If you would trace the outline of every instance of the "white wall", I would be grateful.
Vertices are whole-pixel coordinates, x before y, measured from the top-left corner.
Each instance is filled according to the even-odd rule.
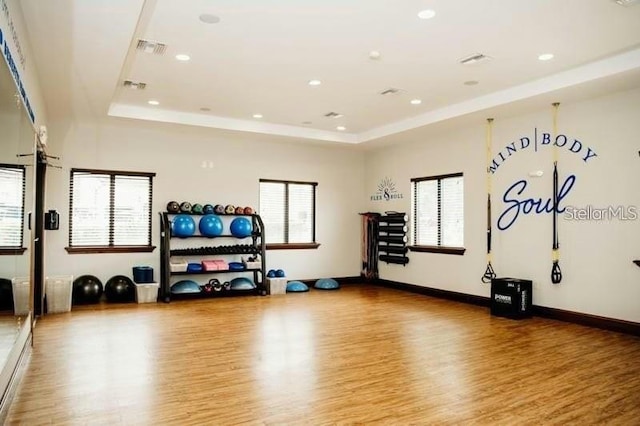
[[[550,282],[552,235],[552,214],[521,215],[512,227],[503,231],[496,229],[496,220],[507,206],[502,199],[504,192],[516,181],[526,178],[528,185],[521,198],[551,198],[553,150],[548,146],[533,150],[533,132],[552,132],[552,107],[546,110],[511,118],[496,117],[494,124],[493,149],[494,156],[507,145],[528,135],[532,141],[530,148],[513,154],[497,170],[493,177],[493,264],[498,275],[529,279],[534,281],[534,303],[538,305],[626,320],[640,322],[640,270],[631,261],[640,258],[640,220],[570,221],[561,214],[559,218],[560,263],[564,276],[561,284],[555,285]],[[465,252],[463,256],[411,252],[408,266],[380,264],[380,278],[476,295],[489,296],[490,286],[480,282],[486,263],[485,122],[480,122],[475,126],[429,138],[373,151],[367,154],[365,192],[368,200],[384,177],[390,177],[404,196],[403,200],[369,201],[369,210],[381,212],[387,210],[410,211],[410,178],[459,172],[464,172],[465,196]],[[640,206],[640,162],[637,136],[640,132],[640,90],[633,90],[577,103],[569,103],[559,106],[558,132],[569,137],[567,147],[558,150],[560,184],[570,173],[576,176],[576,183],[562,204],[580,207]],[[579,156],[568,151],[576,138],[584,146]],[[584,161],[587,146],[596,151],[597,157]],[[543,170],[544,176],[537,178],[529,177],[529,172]]]
[[[352,148],[341,146],[323,146],[279,138],[149,122],[110,118],[101,122],[74,123],[70,126],[58,126],[55,122],[49,138],[55,140],[56,154],[61,156],[62,170],[49,169],[47,183],[47,209],[58,209],[61,215],[60,231],[46,231],[46,267],[48,275],[92,274],[104,281],[116,274],[131,275],[131,267],[137,265],[151,265],[159,278],[159,221],[157,212],[164,211],[169,200],[219,204],[229,204],[258,207],[260,178],[280,179],[318,182],[317,197],[317,241],[322,245],[316,250],[279,250],[267,252],[267,268],[284,269],[290,279],[355,276],[359,273],[359,213],[365,205],[360,196],[364,191],[364,154]],[[152,254],[68,254],[64,249],[68,243],[69,169],[74,167],[134,171],[155,172],[153,203],[153,244],[158,247]],[[63,135],[54,131],[61,128],[68,129]]]

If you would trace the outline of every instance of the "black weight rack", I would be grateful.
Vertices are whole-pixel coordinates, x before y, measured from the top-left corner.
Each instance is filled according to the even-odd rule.
[[[378,249],[380,253],[379,260],[388,263],[405,265],[410,262],[407,256],[408,250],[407,244],[408,240],[407,234],[408,230],[408,217],[406,213],[400,212],[386,212],[378,218],[379,225],[378,228]]]

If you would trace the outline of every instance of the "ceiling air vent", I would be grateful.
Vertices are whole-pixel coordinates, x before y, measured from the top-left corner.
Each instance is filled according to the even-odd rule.
[[[146,87],[146,83],[140,82],[136,82],[129,80],[125,80],[123,85],[125,86],[123,87],[129,88],[135,90],[141,90],[145,88]]]
[[[167,45],[163,43],[139,39],[136,48],[137,50],[158,55],[164,54]]]
[[[335,112],[328,112],[330,113],[326,113],[324,116],[328,118],[339,118],[343,116],[343,114]]]
[[[379,92],[379,94],[384,96],[387,95],[392,95],[400,93],[402,91],[401,89],[393,88],[389,88]]]
[[[614,0],[618,5],[625,6],[631,6],[639,2],[637,1],[639,0]]]
[[[460,63],[464,65],[469,65],[476,64],[488,61],[492,59],[492,58],[486,55],[480,53],[476,53],[476,54],[471,55],[460,60]]]

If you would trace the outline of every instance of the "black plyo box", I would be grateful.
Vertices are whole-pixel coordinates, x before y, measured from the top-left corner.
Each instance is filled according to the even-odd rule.
[[[514,278],[493,278],[491,284],[491,300],[490,307],[492,315],[501,316],[516,319],[527,318],[532,316],[532,281]]]

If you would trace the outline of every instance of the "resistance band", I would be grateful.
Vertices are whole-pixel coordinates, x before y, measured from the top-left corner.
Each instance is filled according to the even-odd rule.
[[[555,138],[557,138],[557,121],[558,109],[560,104],[556,102],[552,104],[554,108],[553,113],[553,130],[554,138],[553,155],[554,159],[553,182],[553,235],[552,258],[553,263],[551,273],[551,280],[553,284],[559,284],[562,280],[562,272],[559,263],[559,250],[558,227],[558,169],[557,165],[558,161],[558,151]]]
[[[491,206],[491,178],[490,167],[492,160],[492,126],[493,118],[487,118],[486,141],[486,147],[487,167],[486,171],[487,175],[486,179],[487,193],[487,267],[481,279],[483,283],[490,283],[497,276],[491,264],[492,257],[491,252],[492,229]]]

